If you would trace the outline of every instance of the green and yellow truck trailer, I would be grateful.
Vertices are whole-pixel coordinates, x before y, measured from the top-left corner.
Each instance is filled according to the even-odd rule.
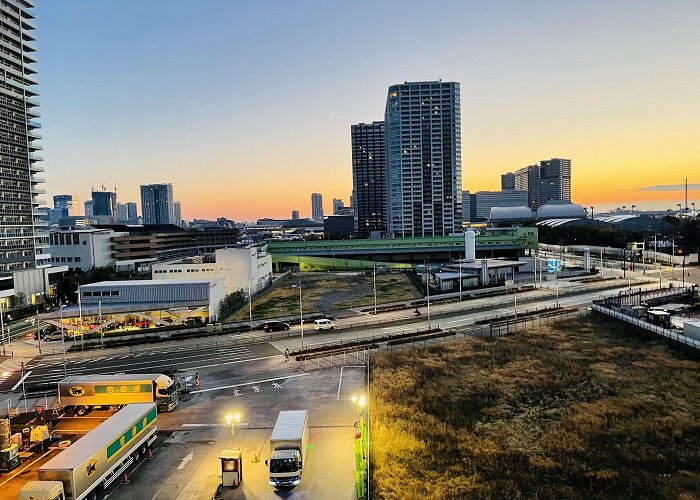
[[[80,500],[85,499],[96,500],[102,491],[121,476],[133,464],[146,455],[150,447],[156,438],[157,424],[157,410],[155,402],[129,404],[40,467],[38,471],[38,481],[30,481],[18,492],[18,500]]]
[[[82,416],[94,409],[108,409],[132,403],[140,403],[151,402],[156,404],[159,411],[172,411],[178,403],[178,394],[176,385],[172,378],[161,374],[116,374],[114,375],[81,375],[69,376],[58,382],[58,403],[63,411],[72,411],[75,415]]]

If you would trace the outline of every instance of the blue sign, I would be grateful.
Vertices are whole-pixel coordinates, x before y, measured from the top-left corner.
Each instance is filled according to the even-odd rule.
[[[561,271],[561,262],[559,259],[553,258],[548,258],[546,262],[547,262],[547,271],[550,272],[557,272]]]

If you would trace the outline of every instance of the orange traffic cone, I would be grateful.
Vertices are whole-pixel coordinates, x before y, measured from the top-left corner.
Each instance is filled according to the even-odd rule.
[[[129,482],[128,476],[126,472],[124,472],[123,478],[121,482],[121,484],[129,484],[130,480]]]
[[[152,451],[149,446],[148,451],[148,452],[147,456],[148,460],[152,460],[153,459],[153,455]]]

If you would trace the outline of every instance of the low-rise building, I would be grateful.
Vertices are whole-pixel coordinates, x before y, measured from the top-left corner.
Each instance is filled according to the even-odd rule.
[[[256,294],[271,284],[272,280],[272,258],[268,253],[260,251],[254,247],[230,248],[216,250],[213,255],[197,256],[169,262],[159,263],[152,266],[152,279],[157,280],[166,280],[196,278],[223,279],[226,295],[242,289],[247,295],[249,287],[252,294]]]
[[[88,271],[96,267],[113,267],[117,264],[113,254],[112,247],[114,237],[128,236],[129,232],[117,232],[110,229],[100,229],[91,227],[77,229],[52,231],[49,235],[51,262],[57,265],[64,265],[71,271]]]

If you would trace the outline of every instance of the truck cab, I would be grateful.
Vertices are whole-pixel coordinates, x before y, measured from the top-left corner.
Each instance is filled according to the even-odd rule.
[[[58,481],[29,481],[21,489],[18,493],[17,500],[64,500],[65,498],[63,486],[62,482]]]
[[[298,449],[279,449],[274,451],[269,459],[270,477],[269,483],[273,486],[277,487],[294,486],[298,485],[301,481],[302,469],[302,458]]]
[[[177,387],[173,379],[165,375],[161,375],[155,380],[156,388],[156,403],[159,411],[172,411],[178,403],[178,396]]]

